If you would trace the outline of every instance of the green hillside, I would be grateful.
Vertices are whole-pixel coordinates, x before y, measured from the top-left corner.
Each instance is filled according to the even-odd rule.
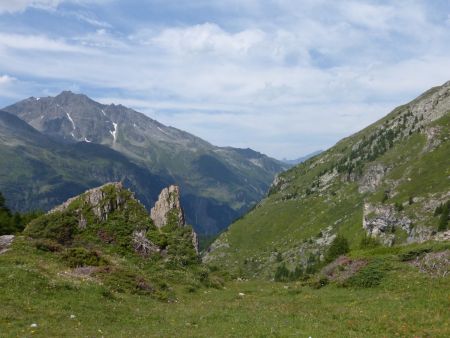
[[[351,250],[370,243],[388,246],[418,241],[449,238],[444,225],[438,230],[441,217],[435,213],[436,208],[446,203],[450,198],[450,82],[440,87],[433,88],[408,104],[397,108],[384,118],[358,133],[344,139],[325,152],[279,175],[273,184],[267,198],[261,201],[253,210],[236,222],[214,242],[204,260],[227,268],[248,277],[273,278],[277,268],[283,263],[291,270],[298,266],[305,270],[310,262],[322,262],[328,247],[338,233],[349,241]]]

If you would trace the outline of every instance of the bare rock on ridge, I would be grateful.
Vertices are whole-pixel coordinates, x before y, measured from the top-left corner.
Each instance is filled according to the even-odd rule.
[[[163,189],[160,194],[158,200],[155,205],[151,210],[151,217],[154,223],[157,228],[161,228],[169,224],[174,223],[175,226],[182,227],[186,226],[185,218],[183,210],[181,206],[180,197],[180,191],[179,187],[175,185],[172,185],[168,187]],[[192,242],[198,254],[198,240],[197,235],[193,229],[192,234]]]
[[[172,185],[167,188],[163,189],[160,194],[158,200],[155,205],[151,210],[151,217],[156,227],[160,228],[168,224],[171,218],[176,222],[179,227],[185,226],[185,222],[184,213],[181,206],[180,199],[180,191],[178,186]]]
[[[127,199],[120,193],[123,189],[123,186],[121,182],[112,182],[86,191],[86,192],[81,195],[85,204],[87,204],[99,221],[103,221],[107,220],[109,214],[114,211],[122,209],[127,202]],[[61,212],[67,209],[71,204],[73,202],[81,196],[77,196],[67,200],[67,201],[48,212],[51,213],[58,211]],[[87,226],[87,222],[82,213],[80,211],[79,216],[79,228],[83,229]]]

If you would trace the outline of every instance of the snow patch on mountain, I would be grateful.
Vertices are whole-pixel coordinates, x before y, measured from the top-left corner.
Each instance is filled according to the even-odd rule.
[[[72,125],[73,129],[74,131],[76,127],[74,122],[69,113],[66,113],[67,116]]]
[[[113,137],[113,142],[116,142],[117,132],[117,130],[118,124],[114,122],[112,122],[114,129],[111,131],[110,132]]]

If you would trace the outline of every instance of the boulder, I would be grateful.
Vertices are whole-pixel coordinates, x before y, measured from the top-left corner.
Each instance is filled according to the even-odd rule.
[[[11,245],[13,241],[15,236],[13,235],[2,235],[4,236],[0,236],[0,254],[2,254],[9,250],[9,248]]]

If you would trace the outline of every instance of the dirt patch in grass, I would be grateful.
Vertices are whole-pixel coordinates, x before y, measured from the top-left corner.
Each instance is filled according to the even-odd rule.
[[[346,256],[341,256],[322,269],[321,273],[325,276],[331,281],[335,281],[341,283],[345,281],[354,275],[360,270],[367,265],[367,261],[362,259],[351,259]]]

